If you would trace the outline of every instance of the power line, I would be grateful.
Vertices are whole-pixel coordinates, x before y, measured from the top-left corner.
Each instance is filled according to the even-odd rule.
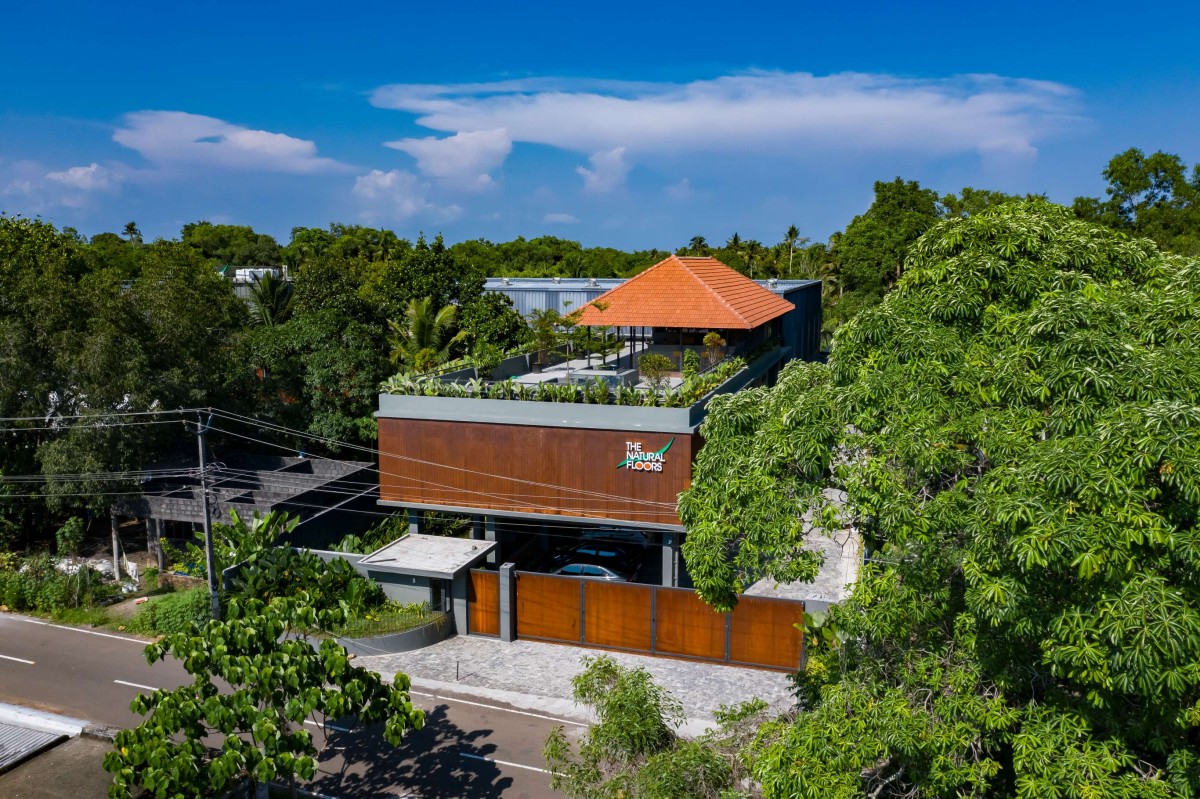
[[[90,430],[111,429],[134,426],[165,425],[173,425],[180,424],[183,420],[149,420],[145,421],[101,422],[89,425],[76,424],[72,425],[61,425],[26,427],[8,427],[0,428],[0,433],[28,432],[37,431],[54,431],[65,432],[75,430]]]
[[[303,436],[325,443],[365,452],[381,457],[385,456],[419,464],[485,477],[489,477],[546,488],[619,500],[625,502],[670,508],[674,508],[674,503],[661,502],[625,497],[550,483],[546,483],[484,472],[387,452],[381,449],[373,449],[306,433],[289,428],[214,409],[213,414],[246,424],[255,424],[268,429],[272,428],[292,434]],[[394,476],[404,476],[386,472],[379,473]],[[229,435],[239,435],[226,430]],[[271,443],[250,438],[261,443]],[[269,444],[276,447],[283,445]]]
[[[493,509],[517,512],[537,512],[538,509],[551,512],[573,512],[582,514],[606,512],[603,508],[590,507],[578,508],[565,508],[560,505],[548,505],[532,502],[515,502],[507,498],[510,495],[476,491],[419,479],[368,467],[361,467],[365,471],[370,471],[383,475],[397,477],[403,480],[433,487],[433,493],[445,493],[453,499],[465,494],[469,496],[488,498],[502,503],[502,507]],[[674,510],[674,506],[666,503],[654,503],[668,506],[662,510],[621,511],[622,515],[661,517]],[[219,428],[213,430],[257,443],[291,450],[287,447]],[[625,499],[611,495],[599,495],[609,501],[626,501]],[[587,502],[588,498],[576,498],[577,503]],[[333,461],[341,464],[346,461]],[[311,456],[318,459],[322,456]]]
[[[204,412],[212,409],[202,408],[190,408],[186,409],[169,409],[145,411],[100,411],[82,414],[45,414],[38,416],[16,416],[0,417],[0,422],[28,421],[39,422],[47,422],[53,419],[86,419],[119,418],[149,416],[169,414],[187,414]]]

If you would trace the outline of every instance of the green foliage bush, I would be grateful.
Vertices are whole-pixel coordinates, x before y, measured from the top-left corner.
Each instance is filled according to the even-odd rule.
[[[471,381],[464,383],[445,381],[435,376],[415,375],[396,375],[380,384],[379,390],[388,394],[571,403],[607,404],[650,407],[687,407],[697,402],[747,367],[747,360],[740,357],[730,357],[723,360],[714,367],[685,382],[678,390],[666,389],[662,391],[639,389],[622,385],[611,391],[604,382],[593,382],[583,386],[547,383],[531,386],[509,381]]]
[[[689,349],[684,352],[683,358],[682,375],[685,380],[695,379],[699,373],[700,365],[700,358],[698,352],[693,349]]]
[[[297,551],[287,547],[274,547],[254,555],[230,579],[230,592],[236,596],[267,601],[279,598],[294,598],[304,594],[308,595],[310,605],[319,612],[345,607],[348,613],[359,614],[383,605],[387,598],[376,583],[360,575],[348,561],[339,557],[327,563],[318,556],[306,550]]]
[[[659,392],[665,387],[669,374],[674,369],[674,363],[667,356],[657,353],[649,353],[639,357],[638,364],[639,371],[648,384],[655,392]]]
[[[131,632],[152,635],[165,635],[181,633],[187,630],[189,624],[204,625],[211,616],[211,603],[207,587],[198,587],[189,590],[170,594],[148,601],[130,621],[126,628]]]
[[[74,555],[78,553],[84,538],[85,532],[83,520],[77,516],[73,516],[57,530],[55,535],[58,555]]]
[[[54,560],[48,555],[40,555],[25,560],[20,569],[11,571],[0,571],[0,603],[16,611],[32,611],[49,613],[68,608],[77,608],[98,604],[115,596],[117,592],[116,586],[106,582],[101,574],[85,566],[73,575],[66,574],[54,568]]]

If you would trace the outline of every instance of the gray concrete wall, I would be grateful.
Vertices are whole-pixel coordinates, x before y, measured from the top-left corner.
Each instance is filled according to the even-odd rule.
[[[400,633],[359,639],[343,638],[336,639],[349,653],[360,656],[371,656],[383,654],[410,651],[435,644],[455,633],[453,620],[448,617],[443,621],[435,622]]]
[[[405,604],[428,602],[432,604],[432,593],[429,578],[403,575],[367,570],[367,576],[381,586],[388,599]]]
[[[468,612],[469,570],[464,570],[455,577],[451,586],[451,605],[450,610],[456,631],[464,632],[468,630]]]

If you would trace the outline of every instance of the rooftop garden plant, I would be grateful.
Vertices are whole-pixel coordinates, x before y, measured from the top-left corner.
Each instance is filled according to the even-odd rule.
[[[687,380],[677,389],[665,388],[659,391],[619,385],[614,391],[601,377],[583,385],[548,383],[530,385],[511,380],[491,381],[473,380],[463,382],[445,381],[436,376],[398,374],[380,384],[380,392],[399,395],[596,404],[659,407],[689,407],[747,367],[747,360],[734,356]]]

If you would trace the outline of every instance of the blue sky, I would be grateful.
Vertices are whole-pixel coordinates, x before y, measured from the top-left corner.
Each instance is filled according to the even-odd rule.
[[[183,223],[203,219],[249,225],[286,241],[290,227],[360,222],[390,228],[407,237],[441,231],[450,241],[550,234],[616,248],[677,247],[698,233],[716,242],[735,232],[772,243],[793,223],[814,240],[823,240],[870,204],[872,181],[900,175],[944,192],[971,186],[1047,194],[1057,202],[1103,192],[1102,167],[1111,156],[1130,146],[1178,153],[1190,164],[1200,159],[1200,54],[1190,43],[1200,22],[1200,4],[950,3],[450,3],[24,3],[7,8],[0,36],[0,210],[39,216],[91,235],[136,220],[147,237],[176,236]]]

